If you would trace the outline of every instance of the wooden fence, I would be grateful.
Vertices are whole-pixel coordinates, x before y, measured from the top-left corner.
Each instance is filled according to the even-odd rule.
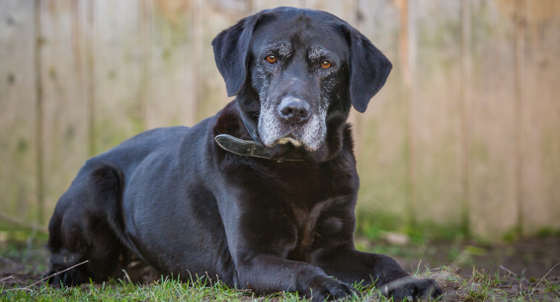
[[[560,194],[556,187],[560,182],[560,55],[560,1],[554,0],[453,0],[300,0],[284,1],[262,0],[2,0],[0,4],[0,176],[0,205],[3,216],[44,226],[56,202],[86,159],[145,129],[174,125],[191,125],[221,108],[227,101],[223,82],[214,65],[210,42],[217,33],[243,16],[264,8],[287,5],[328,10],[347,20],[361,30],[393,61],[395,68],[382,92],[374,98],[368,112],[362,115],[352,114],[361,176],[360,211],[374,211],[399,215],[412,221],[431,221],[464,226],[477,236],[494,239],[510,231],[530,234],[543,228],[560,228]]]

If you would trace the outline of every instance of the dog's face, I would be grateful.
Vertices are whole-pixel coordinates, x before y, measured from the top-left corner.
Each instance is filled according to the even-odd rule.
[[[225,80],[229,95],[238,95],[242,110],[255,122],[261,142],[268,147],[290,143],[309,152],[319,152],[327,147],[330,136],[338,132],[347,116],[351,103],[359,112],[364,112],[370,99],[383,85],[391,68],[390,62],[360,33],[342,20],[326,12],[291,8],[270,9],[246,18],[217,36],[213,41],[216,63]],[[329,125],[331,120],[336,120],[337,125]]]
[[[293,15],[288,19],[277,18],[265,20],[255,29],[251,50],[251,86],[256,91],[260,104],[260,110],[258,122],[258,133],[264,145],[271,147],[276,144],[291,143],[295,146],[301,146],[309,151],[317,151],[325,141],[327,128],[326,121],[329,105],[342,97],[336,94],[343,88],[341,84],[347,81],[347,65],[349,50],[343,36],[334,28],[322,25],[312,18],[302,15]]]

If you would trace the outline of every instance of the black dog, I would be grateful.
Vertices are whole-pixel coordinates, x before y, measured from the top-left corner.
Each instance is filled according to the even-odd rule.
[[[133,255],[163,273],[189,278],[196,275],[221,280],[231,286],[253,289],[258,292],[297,291],[319,300],[343,297],[353,293],[349,284],[355,282],[376,283],[388,296],[403,297],[438,296],[441,292],[432,279],[411,279],[393,259],[386,256],[361,252],[354,249],[355,207],[359,182],[356,170],[350,129],[346,121],[351,106],[364,113],[371,97],[383,86],[391,68],[390,62],[369,40],[344,21],[326,12],[289,8],[276,8],[248,17],[218,35],[213,42],[216,63],[226,82],[228,94],[238,97],[218,113],[191,128],[177,127],[147,131],[86,162],[69,188],[59,200],[49,226],[50,270],[56,272],[86,260],[90,262],[52,278],[51,283],[72,285],[91,280],[102,281],[115,274]]]

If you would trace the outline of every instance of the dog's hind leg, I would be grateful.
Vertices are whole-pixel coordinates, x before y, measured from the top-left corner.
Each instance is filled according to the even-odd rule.
[[[48,248],[51,254],[49,275],[59,272],[87,260],[87,262],[63,273],[58,274],[50,278],[49,283],[56,285],[75,285],[93,280],[97,282],[102,281],[120,272],[121,264],[119,258],[127,252],[120,239],[122,232],[122,221],[120,208],[122,191],[122,177],[118,170],[105,164],[92,164],[91,162],[86,165],[67,191],[59,200],[54,213],[49,224],[49,235]]]

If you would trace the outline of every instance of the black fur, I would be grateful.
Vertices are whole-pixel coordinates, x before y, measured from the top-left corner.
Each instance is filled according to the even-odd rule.
[[[75,285],[89,280],[102,281],[119,273],[132,258],[137,258],[164,273],[186,278],[201,276],[240,288],[250,288],[260,293],[279,291],[298,291],[318,301],[328,298],[339,298],[352,294],[351,282],[387,284],[387,294],[398,297],[438,296],[441,292],[433,280],[408,279],[401,286],[391,282],[408,276],[394,260],[386,256],[361,252],[354,249],[355,208],[359,182],[353,150],[350,128],[346,121],[351,103],[359,111],[364,111],[371,97],[383,86],[391,67],[390,63],[367,39],[345,22],[325,12],[287,8],[277,8],[248,17],[218,35],[213,43],[217,66],[224,77],[229,95],[237,95],[236,99],[215,115],[190,128],[184,127],[161,128],[145,132],[86,162],[67,191],[59,200],[49,226],[50,271],[56,272],[85,260],[90,262],[50,279],[54,284]],[[258,123],[262,106],[273,106],[285,95],[297,97],[310,104],[317,116],[325,109],[324,125],[326,134],[318,148],[311,150],[286,144],[270,146],[279,155],[289,152],[303,152],[306,161],[278,163],[274,161],[234,155],[219,148],[214,142],[214,135],[226,133],[245,139],[251,139],[246,127],[269,127]],[[286,44],[278,49],[278,65],[268,65],[261,59],[271,41],[284,40]],[[317,69],[318,55],[325,55],[333,64],[332,69]],[[278,124],[295,133],[308,126]]]

